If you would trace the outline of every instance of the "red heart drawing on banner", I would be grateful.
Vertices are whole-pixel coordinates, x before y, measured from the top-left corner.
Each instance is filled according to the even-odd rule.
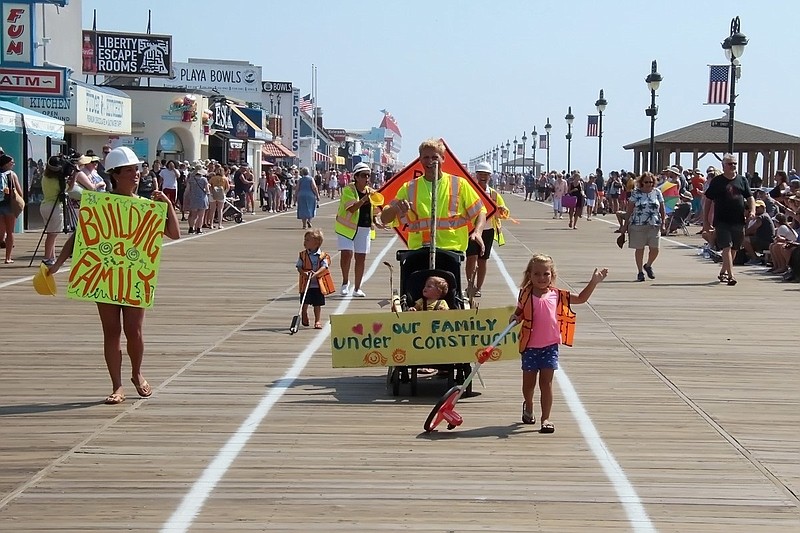
[[[356,325],[352,327],[352,331],[355,333],[359,335],[362,335],[364,330],[363,325],[359,323],[359,324]]]
[[[372,326],[373,331],[376,335],[382,328],[382,323],[380,323],[375,322]]]

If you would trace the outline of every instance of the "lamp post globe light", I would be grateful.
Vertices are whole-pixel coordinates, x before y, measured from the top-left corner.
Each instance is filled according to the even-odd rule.
[[[603,130],[602,126],[603,122],[603,114],[606,108],[608,102],[604,97],[604,93],[603,89],[600,89],[599,98],[595,103],[596,108],[599,114],[598,125],[598,161],[597,168],[602,170],[602,140]]]
[[[568,132],[566,138],[568,144],[567,159],[567,176],[569,176],[571,172],[571,154],[572,124],[574,120],[574,116],[571,112],[571,106],[569,106],[567,115],[565,115],[565,120],[568,126]]]
[[[536,150],[538,139],[538,133],[534,125],[531,135],[532,139],[532,157],[533,161],[532,166],[532,171],[535,177],[537,173],[536,158]]]
[[[656,92],[660,86],[660,84],[663,79],[661,75],[657,72],[657,61],[653,59],[651,66],[651,73],[645,79],[648,87],[651,93],[651,104],[645,111],[646,116],[650,117],[650,154],[649,171],[655,173],[656,171],[656,154],[654,148],[654,133],[656,116],[658,111],[656,104]]]
[[[731,62],[730,71],[730,83],[728,127],[728,139],[727,152],[733,154],[734,132],[734,113],[736,93],[735,92],[735,85],[740,73],[739,58],[743,55],[745,47],[749,42],[746,36],[740,32],[740,20],[738,16],[732,19],[730,29],[730,34],[721,44],[727,59]]]
[[[547,141],[547,145],[546,150],[547,150],[546,161],[547,173],[550,174],[550,135],[552,128],[551,124],[548,116],[546,124],[544,127],[546,132]]]
[[[526,154],[526,144],[527,138],[525,133],[524,130],[521,138],[523,150],[522,153],[523,156],[522,161],[522,169],[523,179],[525,174],[526,168],[525,156]]]

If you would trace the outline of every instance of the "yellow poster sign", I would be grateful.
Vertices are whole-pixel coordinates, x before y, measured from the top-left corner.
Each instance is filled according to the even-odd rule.
[[[332,367],[408,366],[475,362],[478,352],[492,343],[507,325],[514,308],[510,306],[501,308],[396,313],[343,314],[331,316]],[[518,343],[519,328],[515,328],[504,338],[493,352],[491,360],[519,358]]]
[[[73,258],[67,291],[68,298],[146,308],[152,307],[157,283],[163,235],[167,213],[166,203],[112,194],[83,191],[74,244]]]

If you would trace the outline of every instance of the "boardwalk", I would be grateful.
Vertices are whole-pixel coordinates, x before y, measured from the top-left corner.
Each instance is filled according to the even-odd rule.
[[[305,329],[290,337],[286,331],[296,308],[296,276],[292,267],[303,233],[293,215],[255,215],[250,223],[179,241],[165,248],[156,307],[147,314],[144,374],[156,390],[151,398],[140,401],[130,385],[124,405],[101,404],[110,387],[102,358],[102,339],[94,305],[34,294],[25,266],[39,235],[19,238],[14,267],[0,269],[0,316],[3,326],[0,360],[0,532],[191,531],[366,532],[571,531],[800,532],[800,402],[797,324],[800,285],[780,283],[751,267],[739,267],[737,287],[718,285],[715,266],[695,256],[695,237],[676,237],[664,243],[653,282],[635,283],[632,252],[614,247],[612,226],[603,220],[581,221],[579,232],[551,219],[549,207],[508,198],[512,214],[521,224],[507,226],[507,243],[492,263],[481,306],[512,305],[515,285],[533,250],[554,255],[562,286],[580,290],[594,266],[607,266],[612,272],[587,305],[579,306],[575,348],[563,349],[553,416],[557,432],[548,436],[520,423],[520,373],[516,362],[487,363],[482,372],[487,387],[458,405],[465,424],[456,430],[425,434],[421,424],[444,387],[435,378],[421,383],[418,397],[393,397],[385,386],[385,369],[331,369],[327,330]],[[383,312],[376,303],[388,293],[388,270],[379,262],[394,259],[397,242],[386,232],[375,241],[368,262],[367,299],[330,298],[323,312]],[[336,252],[331,228],[336,204],[325,204],[315,222],[327,231],[327,251]],[[66,274],[57,277],[63,295]]]

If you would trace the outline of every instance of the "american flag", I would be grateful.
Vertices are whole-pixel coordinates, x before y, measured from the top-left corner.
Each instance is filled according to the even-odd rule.
[[[727,105],[729,97],[729,73],[730,67],[727,65],[710,65],[710,71],[708,97],[707,104],[720,104]]]
[[[542,149],[547,149],[548,147],[548,142],[547,135],[540,135],[539,138],[539,148]]]
[[[587,130],[587,137],[597,137],[599,134],[599,115],[588,115]]]
[[[299,103],[299,107],[300,111],[310,114],[313,110],[313,100],[310,93],[300,99]]]

